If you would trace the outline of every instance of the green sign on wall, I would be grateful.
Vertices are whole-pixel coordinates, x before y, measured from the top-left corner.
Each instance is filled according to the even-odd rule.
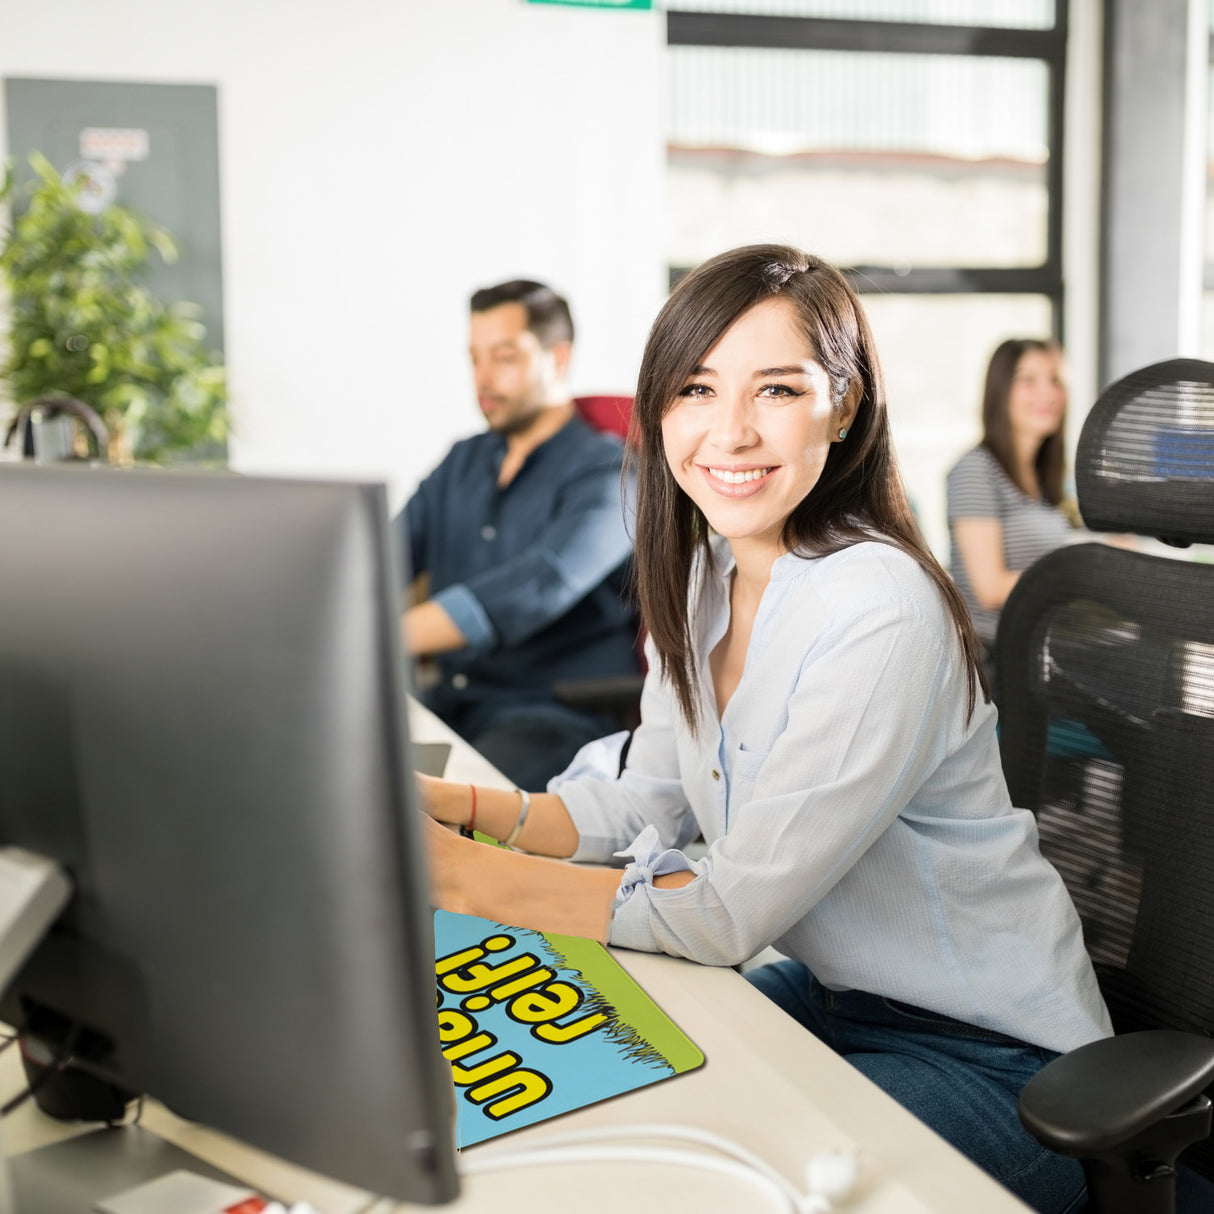
[[[556,4],[568,6],[593,8],[610,9],[653,10],[653,0],[526,0],[530,3]]]

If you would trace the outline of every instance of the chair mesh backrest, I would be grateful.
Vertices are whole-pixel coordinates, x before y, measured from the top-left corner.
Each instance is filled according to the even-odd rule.
[[[1085,524],[1093,530],[1160,536],[1192,542],[1209,542],[1214,528],[1211,499],[1214,480],[1214,364],[1193,359],[1176,359],[1149,366],[1124,377],[1103,392],[1085,421],[1076,456],[1076,482],[1079,505]]]
[[[1036,813],[1044,852],[1059,869],[1080,912],[1087,943],[1118,1031],[1160,1026],[1214,1033],[1214,565],[1179,552],[1175,559],[1093,542],[1055,551],[1022,575],[1001,616],[997,650],[1003,764],[1013,802]],[[1176,360],[1136,373],[1106,390],[1085,423],[1076,470],[1080,510],[1090,526],[1208,543],[1214,539],[1214,364]],[[1192,1165],[1214,1178],[1214,1147],[1208,1139],[1185,1154]]]

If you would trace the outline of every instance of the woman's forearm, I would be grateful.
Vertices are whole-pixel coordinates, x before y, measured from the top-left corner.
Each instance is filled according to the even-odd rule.
[[[419,783],[424,795],[428,811],[439,821],[462,827],[470,827],[500,841],[506,839],[516,827],[524,801],[518,791],[419,777]],[[546,793],[531,794],[528,816],[515,845],[523,850],[544,856],[569,857],[576,851],[579,839],[577,830],[559,796]]]
[[[1003,553],[1003,526],[998,520],[981,518],[962,518],[953,521],[954,537],[974,596],[981,607],[987,610],[1000,610],[1019,577],[1019,572],[1008,570]]]
[[[541,856],[511,852],[456,836],[440,827],[433,828],[446,838],[430,835],[432,899],[439,908],[540,931],[586,937],[605,943],[621,875],[620,870],[575,865]]]

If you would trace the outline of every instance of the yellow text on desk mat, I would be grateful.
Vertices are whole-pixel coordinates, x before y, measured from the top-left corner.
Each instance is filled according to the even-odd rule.
[[[435,912],[436,982],[440,1045],[451,1069],[457,1097],[457,1146],[464,1147],[702,1066],[704,1055],[596,940],[533,931],[442,910]]]

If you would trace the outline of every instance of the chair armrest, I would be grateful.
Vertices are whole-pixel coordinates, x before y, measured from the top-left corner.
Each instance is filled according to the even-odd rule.
[[[557,700],[572,707],[585,708],[611,713],[620,713],[635,709],[639,704],[644,678],[642,674],[625,674],[556,681],[552,686],[552,691]]]
[[[1058,1153],[1083,1159],[1108,1153],[1188,1103],[1214,1081],[1214,1040],[1192,1033],[1168,1030],[1151,1030],[1120,1035],[1087,1044],[1048,1063],[1023,1089],[1018,1106],[1021,1123],[1044,1145]]]

